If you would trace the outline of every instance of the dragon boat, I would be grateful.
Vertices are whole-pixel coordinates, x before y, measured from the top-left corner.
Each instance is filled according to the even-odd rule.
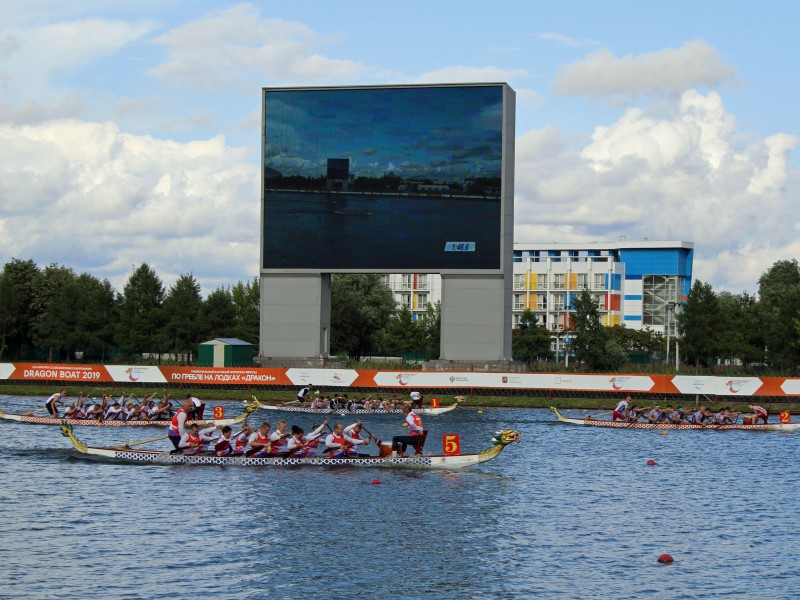
[[[0,411],[0,419],[3,419],[26,423],[50,425],[60,425],[65,422],[71,426],[127,427],[132,426],[151,426],[166,427],[170,424],[170,420],[137,421],[113,420],[77,419],[69,419],[46,416],[37,416],[29,414],[16,414]],[[259,409],[253,402],[245,402],[243,412],[234,418],[187,421],[187,426],[195,422],[201,427],[234,425],[245,421],[249,415]]]
[[[251,401],[260,409],[274,411],[280,411],[326,415],[364,415],[387,414],[401,414],[400,408],[391,411],[384,409],[358,409],[350,410],[346,408],[326,409],[320,409],[309,407],[303,407],[285,404],[271,404],[263,403],[253,396]],[[451,411],[455,409],[467,399],[463,396],[456,396],[454,403],[447,406],[435,407],[426,407],[414,409],[414,412],[421,415],[440,415]]]
[[[381,448],[381,455],[368,457],[338,458],[319,456],[301,458],[275,457],[218,456],[211,454],[183,455],[166,451],[138,450],[123,446],[101,447],[87,446],[75,437],[72,428],[67,422],[61,425],[61,434],[69,438],[75,447],[80,453],[94,458],[140,464],[172,465],[177,464],[258,467],[297,467],[304,466],[327,467],[372,467],[402,469],[441,470],[457,470],[476,465],[496,458],[508,444],[520,442],[520,432],[508,429],[500,431],[492,438],[493,447],[478,453],[451,455],[413,455],[402,457],[393,457],[385,454],[385,444]]]
[[[792,432],[800,429],[800,423],[784,423],[750,424],[739,423],[727,424],[718,424],[712,423],[704,424],[682,423],[673,423],[663,422],[659,423],[641,422],[629,422],[605,420],[593,418],[571,418],[563,416],[556,407],[550,407],[560,422],[578,425],[624,429],[686,430],[703,430],[720,431],[735,430],[758,431],[771,431]]]

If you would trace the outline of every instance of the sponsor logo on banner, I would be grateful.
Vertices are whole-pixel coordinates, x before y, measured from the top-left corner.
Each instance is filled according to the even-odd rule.
[[[616,390],[620,390],[630,381],[631,377],[612,377],[609,381],[611,384],[612,388]]]
[[[748,380],[728,380],[725,384],[728,389],[731,393],[736,394],[741,391],[744,386],[748,383]]]
[[[412,375],[404,374],[399,374],[395,376],[399,385],[404,386],[408,385],[410,381],[413,376]]]
[[[74,365],[50,364],[14,363],[15,369],[8,379],[45,380],[53,380],[69,382],[108,382],[112,381],[108,371],[101,365]]]
[[[108,365],[106,369],[114,382],[155,383],[166,383],[166,379],[158,366],[136,366],[114,365]]]

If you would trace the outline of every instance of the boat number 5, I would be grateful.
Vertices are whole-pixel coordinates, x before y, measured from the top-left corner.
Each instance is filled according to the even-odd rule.
[[[442,436],[443,452],[446,455],[456,455],[460,454],[460,438],[458,434],[446,434]]]

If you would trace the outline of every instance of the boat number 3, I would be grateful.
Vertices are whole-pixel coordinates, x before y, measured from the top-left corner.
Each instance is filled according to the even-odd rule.
[[[216,405],[213,408],[213,415],[214,419],[224,419],[224,406]]]

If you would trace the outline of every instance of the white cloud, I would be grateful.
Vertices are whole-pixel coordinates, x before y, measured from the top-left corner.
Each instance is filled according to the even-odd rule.
[[[583,39],[578,39],[554,32],[546,32],[538,34],[539,39],[547,41],[553,41],[565,45],[573,47],[592,46],[600,45],[600,43],[593,40]]]
[[[670,48],[637,56],[616,57],[610,50],[603,48],[561,69],[553,85],[556,92],[567,95],[613,96],[618,95],[651,95],[681,93],[691,88],[721,85],[735,78],[735,70],[723,61],[716,49],[703,40],[693,40],[678,48]]]
[[[624,234],[630,239],[677,240],[695,242],[695,277],[730,290],[754,289],[759,276],[776,260],[798,256],[800,244],[796,241],[800,215],[794,208],[800,185],[798,173],[790,168],[789,157],[798,140],[789,134],[778,134],[742,145],[732,117],[725,111],[719,94],[685,93],[661,115],[631,108],[610,126],[596,128],[590,143],[580,146],[553,128],[529,131],[517,139],[515,185],[516,241],[611,241]]]
[[[263,19],[254,5],[239,4],[178,27],[156,38],[155,42],[167,46],[169,56],[166,62],[152,69],[150,73],[178,85],[189,85],[207,89],[217,89],[250,80],[246,74],[251,73],[262,83],[272,84],[280,83],[314,83],[322,81],[340,81],[356,78],[366,70],[363,64],[354,61],[330,58],[320,54],[319,49],[329,42],[303,24],[275,18]]]
[[[206,293],[222,283],[252,278],[258,270],[259,226],[258,166],[253,165],[250,150],[228,147],[222,137],[185,143],[123,133],[112,123],[91,123],[69,120],[30,126],[0,126],[0,216],[0,256],[35,259],[40,265],[55,262],[109,278],[119,290],[130,273],[130,265],[147,261],[168,284],[182,273],[194,272]]]
[[[512,68],[507,69],[491,66],[479,67],[456,65],[422,73],[415,79],[414,83],[454,83],[467,82],[472,83],[495,82],[506,82],[512,79],[526,76],[527,72],[523,69]]]

